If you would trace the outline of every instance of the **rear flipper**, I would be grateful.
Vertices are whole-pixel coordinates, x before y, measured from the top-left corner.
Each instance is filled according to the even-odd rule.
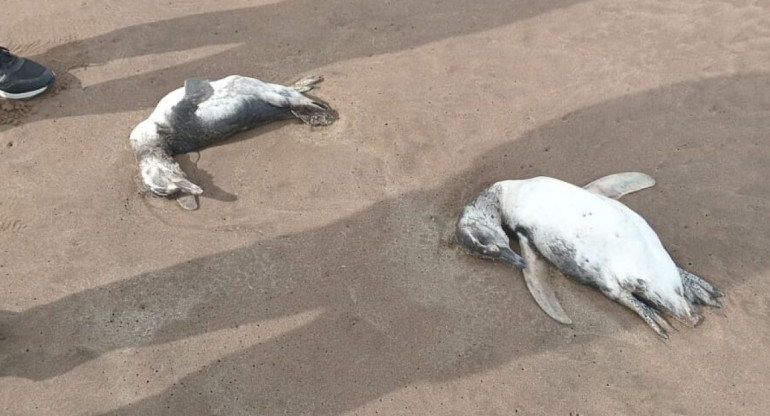
[[[322,126],[332,124],[337,118],[337,113],[327,104],[319,100],[314,100],[304,97],[306,99],[300,102],[291,104],[291,111],[293,114],[304,122],[312,126]]]
[[[722,292],[701,278],[691,273],[680,268],[678,268],[682,281],[686,298],[693,304],[703,304],[718,308],[721,308],[721,302],[717,299],[725,295]]]
[[[607,292],[604,292],[607,296],[637,313],[661,338],[668,339],[668,331],[676,331],[657,311],[640,300],[630,292],[623,292],[618,297]]]
[[[313,89],[316,84],[320,83],[324,80],[322,76],[309,76],[301,79],[289,87],[301,93],[307,92]]]
[[[338,117],[337,113],[326,103],[320,100],[297,94],[292,94],[289,102],[292,113],[304,122],[312,126],[320,126],[332,124]],[[288,88],[300,93],[307,92],[311,90],[319,83],[323,81],[323,76],[309,76],[299,80],[290,86]]]

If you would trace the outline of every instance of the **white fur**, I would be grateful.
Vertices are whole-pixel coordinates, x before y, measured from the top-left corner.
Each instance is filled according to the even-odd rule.
[[[191,92],[197,99],[195,103],[195,121],[200,123],[206,128],[231,119],[257,99],[279,108],[288,109],[296,116],[311,125],[326,125],[334,121],[335,113],[325,105],[317,103],[300,93],[311,90],[315,84],[322,81],[323,77],[306,77],[289,87],[276,84],[266,83],[254,78],[233,75],[221,79],[207,82],[211,89],[206,88]],[[172,91],[162,98],[148,118],[137,125],[130,134],[130,142],[140,166],[140,172],[143,187],[156,195],[169,196],[181,191],[188,194],[198,195],[202,193],[202,189],[189,181],[164,141],[168,139],[168,134],[176,134],[175,130],[178,114],[174,115],[175,108],[185,97],[187,88],[183,87]],[[221,138],[233,132],[224,132]],[[182,108],[193,108],[191,104]]]
[[[281,85],[263,82],[257,79],[236,75],[232,75],[227,77],[209,82],[214,91],[212,95],[199,105],[195,115],[204,120],[219,120],[236,111],[244,101],[255,96],[277,107],[288,107],[292,105],[313,104],[311,100],[292,88]],[[185,95],[185,88],[183,87],[172,91],[162,98],[148,120],[164,125],[171,116],[171,110]]]
[[[151,150],[140,155],[136,155],[143,187],[154,194],[162,196],[167,196],[183,190],[196,195],[203,192],[200,188],[186,179],[186,175],[177,162],[163,150],[161,144],[162,138],[157,132],[157,125],[149,119],[141,122],[135,127],[130,136],[130,142],[133,150]]]
[[[497,193],[501,203],[503,220],[513,229],[520,225],[532,230],[535,244],[543,256],[551,262],[558,264],[558,254],[551,249],[550,242],[564,241],[574,248],[576,261],[598,266],[598,279],[606,295],[614,299],[625,293],[645,290],[648,297],[656,297],[669,306],[677,318],[691,322],[697,319],[683,293],[683,285],[677,267],[653,230],[642,217],[620,202],[588,191],[568,183],[548,177],[539,177],[526,180],[515,180],[498,182],[491,187]]]
[[[233,75],[209,83],[213,89],[213,95],[199,104],[196,114],[201,120],[218,120],[226,117],[236,111],[244,100],[257,96],[271,104],[280,107],[287,107],[295,103],[310,103],[309,99],[293,89],[275,84],[265,83],[257,79]],[[150,154],[145,154],[138,160],[143,186],[148,190],[158,195],[171,195],[182,189],[178,184],[183,183],[195,194],[201,193],[200,188],[186,180],[186,175],[172,157],[161,152],[154,152]],[[185,97],[185,88],[183,87],[172,91],[162,98],[148,118],[137,125],[130,134],[131,147],[136,151],[143,148],[161,148],[163,138],[158,132],[159,126],[168,126],[172,117],[172,109]]]

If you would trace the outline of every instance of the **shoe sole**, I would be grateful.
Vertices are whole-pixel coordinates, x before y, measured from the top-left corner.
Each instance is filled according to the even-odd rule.
[[[22,93],[10,93],[0,90],[0,97],[8,99],[18,100],[23,99],[31,98],[40,94],[44,92],[48,87],[48,85],[39,89]]]

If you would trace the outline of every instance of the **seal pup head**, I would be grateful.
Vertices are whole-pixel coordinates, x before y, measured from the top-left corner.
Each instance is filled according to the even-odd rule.
[[[455,236],[458,243],[471,253],[502,260],[519,269],[524,269],[526,265],[524,259],[510,249],[510,241],[502,226],[501,212],[499,201],[493,190],[489,189],[483,193],[470,204],[464,208],[457,223]]]
[[[188,180],[178,163],[160,149],[149,149],[137,156],[139,162],[140,174],[144,188],[155,195],[166,197],[174,195],[180,192],[194,195],[198,195],[202,194],[202,189]]]
[[[166,197],[174,195],[181,191],[188,194],[197,195],[202,194],[202,189],[188,180],[185,173],[162,144],[163,139],[155,123],[145,120],[132,131],[130,138],[139,167],[142,184],[144,189],[158,196]]]

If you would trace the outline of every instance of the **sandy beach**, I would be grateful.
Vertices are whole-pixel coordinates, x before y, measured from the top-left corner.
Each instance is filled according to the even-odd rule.
[[[52,90],[33,100],[0,104],[0,414],[12,416],[137,415],[766,415],[770,406],[770,145],[770,3],[763,1],[674,1],[252,0],[158,2],[5,0],[0,45],[54,68],[58,78]],[[504,264],[471,257],[453,243],[454,224],[461,207],[493,181],[547,175],[582,185],[609,173],[640,170],[656,178],[656,186],[622,199],[649,221],[678,265],[707,279],[726,293],[721,310],[707,309],[698,328],[683,328],[663,342],[631,311],[553,271],[553,285],[573,325],[560,325],[538,309],[519,272]],[[246,131],[217,146],[178,157],[191,179],[204,188],[198,211],[184,211],[173,201],[141,195],[128,135],[164,95],[192,77],[222,77],[234,73],[285,85],[310,74],[326,77],[314,93],[339,111],[340,119],[331,126],[311,128],[294,119]]]

